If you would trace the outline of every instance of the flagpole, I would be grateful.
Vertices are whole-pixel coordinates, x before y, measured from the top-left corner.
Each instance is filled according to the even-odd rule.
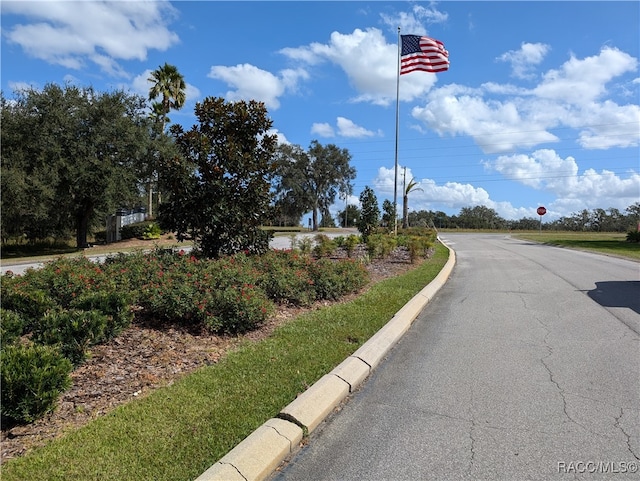
[[[397,235],[397,194],[398,172],[398,148],[399,126],[399,89],[400,67],[401,47],[400,26],[398,26],[398,47],[397,70],[396,107],[396,118],[395,141],[395,166],[394,189],[394,234]]]

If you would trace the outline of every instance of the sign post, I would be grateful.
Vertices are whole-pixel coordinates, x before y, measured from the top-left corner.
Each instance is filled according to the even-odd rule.
[[[543,206],[541,206],[537,208],[537,213],[540,217],[540,221],[539,228],[540,233],[541,233],[542,221],[542,216],[546,214],[546,208]]]

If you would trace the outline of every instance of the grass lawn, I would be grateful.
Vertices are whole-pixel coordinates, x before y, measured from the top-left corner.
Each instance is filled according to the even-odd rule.
[[[640,260],[640,243],[635,243],[627,242],[625,233],[570,232],[544,232],[511,233],[513,237],[519,238],[552,245],[578,249],[622,257],[635,260]]]
[[[289,322],[275,331],[269,338],[259,342],[247,342],[215,365],[204,367],[173,384],[123,406],[23,457],[9,461],[2,466],[2,480],[115,480],[119,481],[153,479],[166,481],[194,479],[267,420],[275,415],[307,388],[355,351],[392,318],[394,314],[438,274],[448,259],[448,250],[438,243],[435,255],[418,267],[403,275],[380,282],[352,301],[309,312]]]

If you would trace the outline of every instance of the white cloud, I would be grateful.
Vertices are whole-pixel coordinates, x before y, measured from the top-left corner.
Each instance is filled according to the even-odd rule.
[[[290,143],[283,133],[278,130],[279,129],[272,128],[267,131],[267,135],[276,135],[278,144],[290,144]]]
[[[625,208],[640,199],[640,174],[631,171],[625,179],[610,170],[603,169],[599,173],[594,169],[587,169],[581,175],[576,160],[572,157],[561,158],[554,150],[542,149],[527,155],[500,156],[494,162],[485,162],[486,167],[502,174],[509,179],[515,180],[527,186],[554,194],[557,198],[554,204],[558,210],[564,211],[561,215],[568,215],[567,207],[585,209],[607,207]]]
[[[264,102],[268,109],[277,110],[280,106],[279,98],[287,91],[295,91],[299,80],[308,78],[307,72],[301,69],[295,70],[284,70],[278,76],[249,64],[240,64],[232,67],[220,66],[212,66],[208,77],[224,81],[235,89],[227,92],[224,97],[230,101],[246,100],[244,101],[254,100]]]
[[[357,93],[352,100],[356,102],[366,102],[378,105],[387,106],[396,100],[397,70],[397,44],[388,44],[380,29],[370,28],[366,30],[355,29],[351,34],[332,33],[328,44],[315,43],[305,46],[283,49],[279,51],[292,60],[303,61],[310,65],[316,65],[328,61],[340,67],[344,72]],[[437,75],[409,75],[402,75],[401,82],[400,99],[404,101],[412,100],[428,92],[437,81]]]
[[[337,124],[339,135],[350,138],[358,138],[371,137],[376,135],[375,133],[362,127],[357,125],[352,121],[343,117],[337,117]]]
[[[489,169],[500,173],[511,180],[515,180],[523,184],[536,189],[546,189],[557,192],[564,190],[566,179],[576,176],[578,172],[578,166],[573,157],[561,158],[555,151],[546,149],[536,151],[529,155],[524,154],[507,156],[499,156],[494,162],[485,162],[485,166]]]
[[[35,90],[39,90],[42,88],[37,83],[19,82],[13,82],[9,81],[8,84],[10,90],[15,92],[28,91],[33,89]]]
[[[434,130],[441,135],[448,134],[457,134],[470,135],[486,154],[511,151],[520,146],[531,147],[543,143],[557,141],[557,137],[544,129],[546,125],[534,116],[527,115],[527,106],[523,105],[523,100],[516,98],[507,101],[487,100],[480,95],[456,95],[455,87],[439,89],[430,94],[428,103],[423,107],[413,107],[412,116],[422,122],[430,129]]]
[[[336,120],[336,129],[328,123],[313,123],[311,130],[311,134],[316,134],[322,137],[335,137],[337,129],[337,135],[347,138],[361,138],[372,137],[378,135],[382,135],[380,132],[376,133],[356,124],[349,119],[339,116]]]
[[[530,43],[522,42],[520,50],[511,50],[501,55],[497,60],[511,63],[512,71],[512,75],[517,78],[525,79],[533,77],[532,68],[537,65],[540,64],[550,49],[549,45],[538,43]]]
[[[613,147],[631,147],[638,146],[640,142],[640,105],[631,104],[620,106],[609,100],[599,103],[592,103],[581,109],[580,114],[567,120],[567,124],[580,129],[578,143],[586,149],[607,149]]]
[[[470,135],[485,153],[501,153],[512,152],[519,148],[532,148],[538,145],[558,142],[558,137],[551,131],[556,128],[570,127],[577,130],[578,141],[584,148],[595,149],[637,146],[640,142],[640,130],[638,126],[640,108],[637,104],[621,105],[607,97],[607,84],[617,77],[637,69],[638,60],[614,48],[603,48],[598,55],[579,60],[573,57],[559,69],[547,72],[539,84],[531,89],[493,83],[487,83],[478,88],[473,88],[452,84],[430,91],[424,104],[413,108],[412,115],[425,126],[441,135]]]
[[[536,97],[543,99],[552,99],[564,103],[579,105],[583,105],[596,100],[606,92],[606,84],[616,77],[628,72],[637,70],[638,61],[626,53],[614,48],[604,47],[597,56],[593,56],[582,59],[578,59],[572,56],[560,69],[550,71],[545,74],[542,82],[534,90]]]
[[[311,129],[311,133],[318,135],[321,137],[335,137],[335,132],[333,128],[330,124],[326,123],[314,123]]]
[[[546,220],[568,215],[579,210],[600,208],[604,206],[617,208],[622,210],[637,201],[640,196],[640,174],[632,173],[625,180],[607,170],[597,172],[590,168],[580,175],[574,159],[570,157],[562,160],[553,150],[542,150],[529,157],[525,156],[503,156],[491,167],[508,177],[518,181],[527,186],[554,194],[556,198],[546,206],[548,210]],[[539,204],[527,206],[515,206],[508,201],[498,201],[491,199],[489,194],[485,189],[468,184],[449,182],[439,185],[433,179],[417,179],[420,190],[414,190],[409,196],[409,211],[428,210],[442,210],[456,216],[461,208],[481,205],[493,209],[504,219],[515,220],[527,217],[537,217],[536,210]],[[373,186],[379,198],[393,198],[395,171],[381,166],[373,182]],[[400,169],[397,196],[399,210],[402,204],[403,173]],[[407,181],[414,175],[407,169]]]
[[[9,42],[21,46],[27,55],[55,64],[74,69],[84,68],[89,61],[110,75],[128,76],[118,64],[117,60],[145,60],[149,49],[165,50],[179,41],[178,35],[169,30],[166,24],[176,16],[177,12],[167,1],[141,2],[116,2],[94,1],[72,2],[25,2],[3,2],[3,15],[11,14],[24,16],[29,23],[18,23],[3,33]]]
[[[393,14],[381,14],[382,21],[395,31],[398,26],[401,28],[401,33],[420,35],[427,35],[427,32],[423,25],[423,21],[430,24],[441,23],[445,23],[448,19],[448,14],[440,11],[436,8],[436,4],[432,3],[427,7],[420,5],[413,5],[411,12],[400,12]]]
[[[412,210],[431,209],[434,205],[447,207],[453,209],[459,209],[466,206],[485,205],[490,201],[488,192],[482,188],[475,187],[469,184],[463,184],[455,182],[448,182],[443,185],[438,185],[432,179],[416,179],[418,186],[422,191],[416,190],[410,194],[410,205]],[[372,181],[376,191],[386,195],[393,195],[394,187],[395,169],[388,169],[380,166],[377,177]],[[402,170],[398,175],[399,179],[397,195],[399,206],[402,202]],[[408,170],[408,180],[412,171]]]

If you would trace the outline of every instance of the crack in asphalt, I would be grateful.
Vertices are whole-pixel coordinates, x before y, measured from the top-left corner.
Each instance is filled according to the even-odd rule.
[[[631,437],[624,429],[620,424],[620,422],[624,414],[624,410],[621,406],[620,411],[620,415],[615,418],[615,422],[614,427],[618,428],[622,432],[626,439],[627,449],[628,447],[629,452],[633,455],[636,460],[640,460],[640,456],[635,453],[631,445]]]
[[[587,429],[575,420],[570,416],[567,410],[567,402],[564,391],[561,387],[559,383],[555,379],[553,373],[551,369],[545,361],[548,358],[553,355],[553,349],[549,346],[545,344],[545,348],[547,351],[547,355],[541,358],[540,361],[546,370],[549,376],[551,382],[556,388],[562,400],[563,406],[563,412],[566,418],[571,422],[579,426],[588,431]],[[545,339],[546,342],[546,336]]]
[[[471,474],[471,471],[474,466],[475,458],[475,447],[476,441],[474,437],[474,430],[476,427],[476,423],[474,415],[474,409],[475,405],[474,400],[474,389],[472,384],[470,394],[470,404],[469,409],[470,427],[469,431],[470,445],[470,456],[469,467],[467,471],[468,474]]]

